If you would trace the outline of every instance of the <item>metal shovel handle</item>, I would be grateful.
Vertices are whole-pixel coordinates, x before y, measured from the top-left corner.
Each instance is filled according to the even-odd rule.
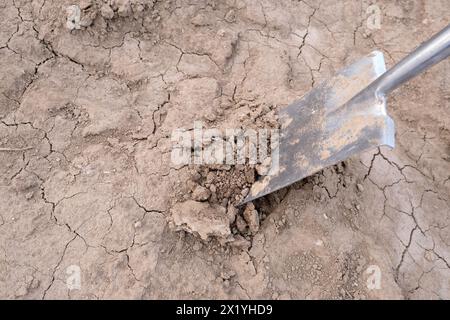
[[[386,95],[401,85],[430,67],[446,58],[450,55],[450,24],[442,30],[420,46],[372,83],[370,87],[374,88],[377,94],[382,96]]]

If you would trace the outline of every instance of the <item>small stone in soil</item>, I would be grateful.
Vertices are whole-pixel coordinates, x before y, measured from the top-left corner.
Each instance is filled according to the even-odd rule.
[[[201,186],[197,186],[194,190],[192,194],[192,198],[197,201],[205,201],[210,197],[211,193],[207,188]]]
[[[243,218],[241,216],[237,216],[236,219],[236,226],[239,232],[241,233],[245,233],[247,228],[247,225]]]
[[[252,203],[248,203],[243,213],[245,221],[246,221],[249,227],[250,233],[255,234],[259,229],[259,218],[258,213],[257,211]]]

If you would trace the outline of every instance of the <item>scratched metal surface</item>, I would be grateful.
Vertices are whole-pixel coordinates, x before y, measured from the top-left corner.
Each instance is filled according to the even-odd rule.
[[[354,155],[385,144],[393,149],[394,145],[395,128],[393,121],[386,113],[386,98],[376,96],[375,92],[369,91],[358,94],[377,78],[386,71],[383,53],[376,51],[345,68],[341,70],[332,78],[324,82],[312,90],[301,99],[282,109],[279,114],[281,123],[281,131],[279,147],[279,169],[264,177],[254,184],[249,194],[243,202],[245,203],[280,189],[315,173],[324,168],[340,162]]]

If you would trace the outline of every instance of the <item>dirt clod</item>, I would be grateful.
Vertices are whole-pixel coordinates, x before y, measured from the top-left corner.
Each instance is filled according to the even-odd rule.
[[[202,186],[196,186],[192,194],[192,198],[197,201],[206,201],[211,195],[211,191],[206,188]]]
[[[113,18],[114,16],[114,12],[110,5],[106,4],[103,4],[100,10],[102,17],[109,20]]]
[[[249,227],[249,229],[252,234],[256,234],[257,231],[258,233],[259,227],[259,222],[260,224],[258,212],[253,204],[254,203],[250,203],[248,204],[247,204],[244,211],[243,216]]]
[[[189,200],[185,202],[175,204],[171,211],[172,215],[171,217],[174,224],[178,229],[197,234],[204,240],[208,240],[209,237],[214,237],[226,238],[231,234],[229,226],[229,221],[226,213],[226,209],[217,205],[211,205],[207,203]]]

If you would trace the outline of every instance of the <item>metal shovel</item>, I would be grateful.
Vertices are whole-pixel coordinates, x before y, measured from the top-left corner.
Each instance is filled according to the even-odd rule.
[[[376,51],[340,71],[333,77],[312,90],[301,99],[280,110],[281,131],[278,149],[278,163],[272,159],[272,168],[268,175],[253,184],[249,194],[242,203],[245,203],[280,189],[315,173],[324,168],[340,162],[352,156],[383,145],[395,148],[395,128],[393,120],[386,113],[386,96],[399,86],[450,55],[450,25],[449,25],[415,50],[387,72],[385,65],[383,53]]]

